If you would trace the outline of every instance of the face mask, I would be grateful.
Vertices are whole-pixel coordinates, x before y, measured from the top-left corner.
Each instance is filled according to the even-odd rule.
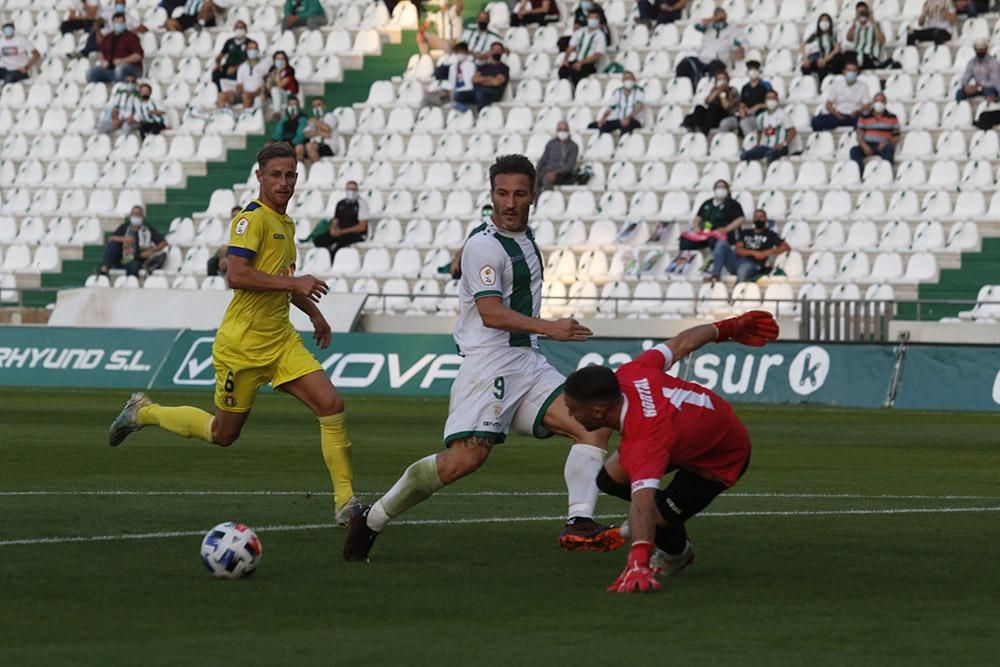
[[[503,54],[499,53],[492,53],[491,56],[493,61],[498,62],[502,60]]]
[[[850,71],[845,73],[845,78],[848,83],[852,84],[856,81],[858,77],[858,73],[854,71]]]
[[[259,51],[256,49],[248,49],[247,52],[247,57],[252,60],[256,60],[259,56]]]
[[[277,69],[281,69],[285,67],[287,63],[286,61],[282,59],[277,59],[279,60],[275,60],[274,64]]]
[[[886,107],[885,103],[879,102],[873,102],[873,110],[877,113],[881,113],[885,111]]]
[[[750,79],[754,81],[759,80],[760,76],[760,71],[755,69],[751,69],[753,70],[748,70],[748,75]]]
[[[143,218],[138,216],[130,216],[129,220],[132,226],[139,226],[143,224]]]
[[[584,11],[588,11],[593,7],[593,3],[588,1],[583,1],[585,2],[581,2],[580,6]]]
[[[863,25],[867,23],[868,19],[868,15],[866,14],[860,14],[858,17],[858,22]]]
[[[130,82],[126,83],[126,90],[129,92],[135,92],[136,88],[136,84],[133,82]]]
[[[477,23],[479,30],[484,31],[486,31],[488,27],[488,22],[486,21],[481,21]]]
[[[234,31],[234,34],[237,40],[241,40],[245,39],[246,35],[246,30],[244,29],[238,29]]]
[[[623,80],[623,85],[626,90],[630,90],[634,88],[635,84],[635,80]]]
[[[824,32],[829,31],[831,26],[830,22],[826,20],[824,20],[819,22],[819,29]]]
[[[767,226],[767,220],[763,219],[755,218],[753,224],[757,229],[761,229]]]
[[[985,58],[988,52],[984,51],[976,51],[976,58],[981,60]]]
[[[587,26],[592,29],[598,28],[600,24],[599,18],[587,18]]]
[[[12,27],[4,27],[3,30],[3,35],[8,38],[12,38],[14,36],[15,32],[14,28]]]
[[[322,117],[324,114],[325,109],[322,107],[313,107],[312,112],[313,110],[313,115],[316,117]]]
[[[345,193],[345,198],[349,201],[353,201],[357,200],[358,196],[358,192],[355,190],[346,190]]]
[[[727,198],[729,193],[727,189],[723,187],[716,187],[714,190],[714,195],[716,200],[721,201]]]
[[[569,136],[569,132],[567,131],[558,131],[557,133],[557,137],[560,141],[564,141],[568,140]]]
[[[717,87],[727,88],[730,82],[726,79],[720,79],[716,81]]]
[[[718,21],[713,23],[713,27],[717,30],[721,30],[725,28],[726,26],[726,22],[724,21]]]
[[[113,23],[113,31],[117,34],[121,34],[125,31],[126,27],[125,23],[119,22]]]
[[[140,96],[143,101],[148,100],[150,99],[150,95],[148,94],[144,94]]]
[[[772,98],[765,101],[766,108],[770,111],[774,111],[778,106],[778,101]]]

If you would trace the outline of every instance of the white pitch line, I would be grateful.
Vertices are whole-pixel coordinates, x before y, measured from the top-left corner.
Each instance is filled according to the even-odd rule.
[[[802,511],[759,511],[705,512],[697,516],[722,518],[733,517],[760,517],[878,515],[1000,512],[1000,506],[986,507],[972,507],[863,509]],[[193,537],[205,535],[205,530],[191,531],[171,531],[108,535],[29,538],[0,540],[0,546],[24,546],[28,545],[132,541],[180,537]],[[561,521],[565,519],[564,515],[549,516],[488,517],[457,519],[428,519],[394,521],[395,526],[457,525],[552,521]],[[329,523],[263,526],[256,529],[259,533],[302,531],[334,528],[337,524]],[[595,515],[596,519],[618,519],[622,515]]]

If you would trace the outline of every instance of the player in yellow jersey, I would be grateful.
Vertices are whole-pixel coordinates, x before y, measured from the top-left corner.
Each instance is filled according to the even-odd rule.
[[[352,507],[361,505],[352,488],[351,446],[344,423],[344,403],[322,367],[306,347],[289,320],[289,302],[307,314],[313,323],[315,341],[324,349],[330,344],[331,328],[315,304],[329,290],[326,283],[311,275],[294,277],[296,254],[294,221],[284,213],[297,181],[297,160],[291,145],[277,142],[261,150],[257,157],[260,192],[232,221],[228,253],[228,284],[235,292],[216,335],[212,353],[216,372],[215,416],[195,407],[166,407],[152,402],[144,393],[134,393],[109,429],[109,443],[116,447],[131,433],[151,424],[185,437],[193,437],[225,447],[236,441],[248,417],[259,388],[267,383],[296,397],[317,415],[320,425],[322,451],[333,482],[337,523],[345,523]]]

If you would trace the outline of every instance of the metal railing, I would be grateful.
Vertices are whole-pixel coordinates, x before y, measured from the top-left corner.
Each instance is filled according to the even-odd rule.
[[[821,342],[884,342],[888,340],[889,322],[894,318],[896,310],[894,301],[854,300],[813,300],[803,299],[800,304],[799,339]]]

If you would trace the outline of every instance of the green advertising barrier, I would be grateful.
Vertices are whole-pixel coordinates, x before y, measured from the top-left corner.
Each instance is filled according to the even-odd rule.
[[[963,346],[911,345],[906,350],[901,380],[895,402],[895,407],[950,410],[997,410],[1000,406],[1000,347]]]

